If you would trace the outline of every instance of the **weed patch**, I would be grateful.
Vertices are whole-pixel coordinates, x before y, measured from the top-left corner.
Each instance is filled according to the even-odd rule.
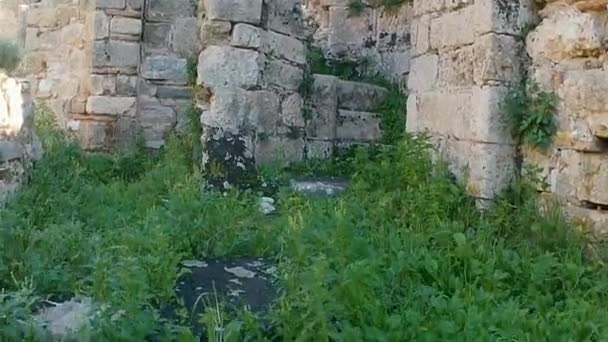
[[[180,306],[174,292],[180,260],[230,256],[263,256],[277,262],[283,293],[270,312],[268,329],[260,329],[261,318],[248,312],[226,313],[220,302],[208,309],[199,320],[208,327],[209,337],[233,340],[367,341],[448,340],[537,340],[598,341],[608,338],[608,317],[599,314],[608,304],[608,273],[605,265],[584,260],[585,238],[567,224],[559,210],[552,207],[541,211],[535,198],[536,180],[523,176],[488,210],[480,213],[460,185],[449,177],[446,166],[431,161],[429,142],[423,137],[403,136],[396,145],[352,150],[346,157],[325,163],[328,173],[352,175],[352,186],[341,198],[311,199],[282,188],[276,197],[280,213],[268,218],[257,212],[257,195],[249,191],[220,193],[206,190],[204,179],[192,165],[190,144],[174,137],[156,159],[134,150],[129,156],[88,154],[50,125],[38,123],[47,156],[36,165],[31,182],[0,214],[0,340],[19,340],[40,334],[30,322],[39,299],[60,299],[82,294],[106,305],[88,333],[94,340],[141,341],[153,335],[162,340],[195,341],[182,314],[170,322],[160,317],[165,304]],[[286,177],[285,171],[276,169],[263,172],[267,177]],[[310,165],[305,169],[291,171],[318,173],[322,167]],[[142,162],[123,162],[123,158]]]

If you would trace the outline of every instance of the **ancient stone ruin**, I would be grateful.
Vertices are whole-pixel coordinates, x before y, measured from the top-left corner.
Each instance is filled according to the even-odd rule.
[[[608,165],[606,141],[608,137],[608,15],[607,0],[555,0],[540,2],[532,0],[408,0],[396,8],[386,8],[381,1],[361,1],[356,14],[350,0],[39,0],[0,0],[0,36],[16,39],[25,53],[19,76],[30,84],[19,91],[5,90],[22,82],[3,77],[0,81],[3,96],[30,91],[37,102],[46,104],[55,114],[61,126],[77,133],[84,148],[98,150],[131,145],[141,136],[149,148],[161,148],[169,134],[183,127],[185,112],[195,107],[201,114],[204,167],[223,170],[218,182],[227,185],[262,163],[330,157],[335,150],[350,145],[378,142],[382,135],[382,120],[375,109],[387,94],[385,87],[341,79],[335,75],[313,74],[308,56],[311,49],[319,49],[328,60],[348,60],[370,64],[369,68],[401,86],[407,99],[407,132],[427,132],[439,157],[447,160],[453,173],[465,182],[470,193],[481,200],[490,200],[504,189],[524,164],[540,165],[549,184],[548,192],[558,196],[572,215],[585,217],[600,230],[606,230],[608,217],[603,210],[608,204]],[[556,94],[558,131],[550,148],[546,151],[519,145],[508,130],[501,102],[506,92],[525,78]],[[10,160],[19,160],[20,151],[1,158],[0,176]],[[14,139],[2,136],[2,146],[9,146]],[[0,98],[0,120],[7,118]],[[3,154],[15,149],[2,147]]]

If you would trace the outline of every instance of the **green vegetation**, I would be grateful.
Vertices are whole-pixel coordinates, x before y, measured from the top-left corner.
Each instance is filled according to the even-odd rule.
[[[277,261],[283,292],[266,319],[271,329],[261,329],[260,318],[248,312],[230,313],[218,302],[201,317],[212,340],[241,341],[407,341],[412,340],[435,341],[599,341],[608,339],[608,316],[600,314],[608,304],[608,266],[584,258],[586,240],[565,222],[559,210],[549,207],[541,211],[534,196],[537,180],[529,176],[521,178],[486,211],[479,212],[460,184],[454,183],[443,165],[431,162],[427,138],[404,136],[397,145],[353,150],[346,156],[289,172],[346,174],[352,176],[352,188],[340,198],[314,199],[295,194],[284,188],[285,170],[274,169],[262,173],[281,188],[275,196],[281,212],[270,218],[257,212],[257,194],[250,192],[219,193],[206,190],[204,179],[193,165],[191,140],[185,136],[172,138],[160,156],[150,157],[140,150],[108,155],[86,153],[59,132],[47,116],[36,125],[46,148],[46,157],[36,165],[31,182],[0,214],[0,341],[32,340],[41,333],[32,328],[31,316],[41,299],[62,300],[76,295],[89,296],[106,305],[90,331],[81,332],[97,341],[142,341],[152,333],[164,341],[194,341],[182,312],[175,321],[164,321],[159,313],[164,304],[179,305],[173,291],[181,260],[208,257],[261,255]]]
[[[513,136],[516,139],[521,143],[540,148],[545,149],[551,145],[553,138],[557,131],[557,124],[555,119],[556,105],[557,98],[554,94],[544,91],[540,87],[537,83],[528,83],[524,82],[510,90],[503,100],[502,107],[506,115],[507,122]]]
[[[196,86],[198,74],[198,59],[195,57],[190,57],[187,59],[186,70],[186,74],[187,84],[192,87]]]
[[[326,59],[321,49],[317,47],[308,47],[308,72],[305,76],[301,92],[303,94],[308,95],[312,86],[312,74],[319,74],[332,75],[345,80],[363,82],[380,86],[390,90],[383,103],[379,103],[375,112],[381,114],[381,119],[383,134],[382,144],[394,144],[402,138],[405,127],[405,123],[407,106],[407,95],[404,94],[400,86],[394,82],[385,78],[374,70],[373,62],[369,59],[364,58],[360,61],[356,61],[347,59],[333,60]]]
[[[411,0],[376,0],[371,2],[371,6],[382,8],[390,12],[394,12],[399,10],[404,4],[413,2]],[[350,0],[349,5],[349,15],[356,17],[361,15],[365,9],[366,5],[364,0]]]
[[[21,53],[19,48],[17,44],[13,41],[4,39],[0,39],[0,70],[3,69],[8,72],[13,71],[19,64],[21,60]]]

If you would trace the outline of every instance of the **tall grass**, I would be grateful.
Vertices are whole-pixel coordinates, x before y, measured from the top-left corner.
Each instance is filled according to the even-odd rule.
[[[583,259],[585,238],[568,226],[558,209],[547,210],[541,215],[533,195],[535,185],[530,178],[521,179],[486,212],[479,212],[460,184],[453,182],[444,166],[432,163],[425,138],[406,136],[396,146],[380,147],[372,153],[360,149],[348,159],[353,186],[342,198],[310,199],[283,189],[277,195],[281,213],[272,219],[259,214],[253,192],[222,194],[205,190],[204,181],[192,164],[190,140],[172,138],[160,157],[152,158],[138,150],[116,155],[87,154],[48,123],[39,126],[48,153],[35,169],[30,185],[6,208],[0,210],[0,289],[0,340],[19,340],[40,332],[25,328],[40,298],[64,299],[76,295],[92,297],[106,307],[87,334],[101,341],[141,341],[153,333],[165,340],[194,340],[184,321],[164,322],[159,313],[164,304],[179,305],[173,290],[181,259],[227,256],[262,255],[278,261],[282,293],[270,312],[270,329],[262,329],[251,313],[227,315],[217,309],[202,316],[203,323],[223,326],[222,340],[347,341],[469,341],[473,340],[598,341],[608,338],[608,316],[600,314],[608,304],[608,274],[606,266]]]

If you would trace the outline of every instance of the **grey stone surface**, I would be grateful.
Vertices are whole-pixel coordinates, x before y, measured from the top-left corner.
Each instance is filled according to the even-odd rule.
[[[323,178],[312,178],[299,178],[291,180],[290,183],[293,190],[307,195],[320,196],[335,196],[345,191],[348,186],[348,180],[341,178],[333,178],[329,177]]]
[[[206,7],[207,15],[210,20],[223,20],[237,22],[243,22],[255,24],[260,24],[262,15],[263,0],[250,0],[246,1],[236,0],[206,0]]]
[[[247,307],[254,313],[261,316],[266,314],[277,295],[277,268],[266,259],[254,257],[244,257],[242,258],[215,260],[202,260],[197,264],[192,261],[188,261],[192,272],[181,277],[177,284],[177,294],[183,301],[192,319],[194,333],[199,336],[204,335],[204,328],[197,318],[209,307],[215,307],[217,300],[236,309]]]
[[[185,17],[196,17],[196,8],[197,2],[190,0],[149,0],[147,4],[147,16],[150,20],[170,22],[176,18]]]
[[[145,96],[141,96],[139,99],[140,110],[138,120],[143,130],[143,134],[147,147],[152,148],[159,148],[163,146],[167,136],[173,129],[177,122],[177,113],[173,107],[162,105],[158,99]]]
[[[279,1],[267,1],[267,11],[268,15],[267,24],[268,29],[285,34],[300,38],[304,36],[305,32],[304,17],[302,10],[302,0],[281,0]]]
[[[106,15],[104,11],[96,11],[95,14],[95,24],[94,29],[95,35],[95,39],[103,39],[108,37],[109,35],[109,19],[107,15]]]
[[[338,113],[337,139],[345,141],[373,142],[378,141],[382,138],[382,132],[380,126],[381,123],[379,115],[375,113],[344,110],[339,110]]]
[[[200,29],[198,23],[198,19],[195,17],[190,17],[186,18],[177,18],[173,26],[172,41],[172,45],[173,51],[182,57],[196,57],[201,50],[200,35]]]
[[[137,76],[130,76],[118,75],[116,78],[116,94],[123,96],[135,96],[137,93],[137,84],[138,80]]]
[[[302,69],[280,60],[270,59],[266,61],[263,78],[267,85],[277,86],[285,89],[294,91],[299,89],[303,81],[304,73]]]
[[[110,29],[112,33],[124,34],[129,35],[135,35],[137,36],[141,34],[142,30],[142,20],[134,18],[118,17],[114,17],[111,22]]]
[[[169,49],[171,31],[172,27],[169,23],[145,23],[145,28],[143,37],[143,41],[146,48],[161,49]]]
[[[101,67],[137,67],[139,63],[139,43],[113,40],[108,42],[102,41],[98,41],[95,43],[94,62],[94,66]]]
[[[268,215],[272,214],[276,212],[275,202],[273,198],[267,197],[263,197],[259,199],[258,204],[259,210],[262,214],[267,215]],[[252,274],[255,275],[255,273]]]
[[[131,110],[135,105],[136,101],[136,97],[125,97],[103,96],[92,96],[88,98],[86,108],[87,113],[94,114],[119,115],[125,114]]]
[[[96,3],[97,8],[102,9],[121,9],[125,8],[126,4],[126,0],[97,0]]]
[[[252,25],[240,23],[235,25],[233,31],[231,41],[231,45],[237,47],[252,48],[257,49],[262,47],[266,38],[266,32],[260,28]]]
[[[311,138],[330,140],[336,139],[336,124],[338,105],[337,89],[339,80],[337,77],[324,75],[313,75],[313,85],[311,91],[311,112],[312,116],[311,120],[307,123],[306,128],[307,136]]]
[[[388,92],[385,88],[365,83],[340,80],[337,85],[338,105],[339,108],[357,111],[374,111],[383,101]]]
[[[20,143],[12,141],[0,141],[0,162],[6,162],[22,158],[24,153],[24,146]]]
[[[263,63],[263,58],[258,52],[250,50],[237,48],[226,46],[209,46],[199,55],[198,72],[198,83],[211,87],[237,86],[246,88],[258,86],[260,80]]]
[[[146,58],[143,64],[141,73],[144,78],[152,80],[164,80],[176,84],[186,84],[186,68],[187,62],[185,58],[181,58],[174,56],[152,56]]]
[[[192,87],[174,86],[158,86],[156,94],[158,98],[163,99],[169,98],[172,99],[188,99],[192,98]]]
[[[82,300],[72,300],[62,303],[58,303],[41,311],[35,318],[38,323],[49,332],[52,337],[58,340],[71,339],[76,338],[78,332],[90,326],[91,322],[95,314],[95,307],[91,299],[86,298]]]

